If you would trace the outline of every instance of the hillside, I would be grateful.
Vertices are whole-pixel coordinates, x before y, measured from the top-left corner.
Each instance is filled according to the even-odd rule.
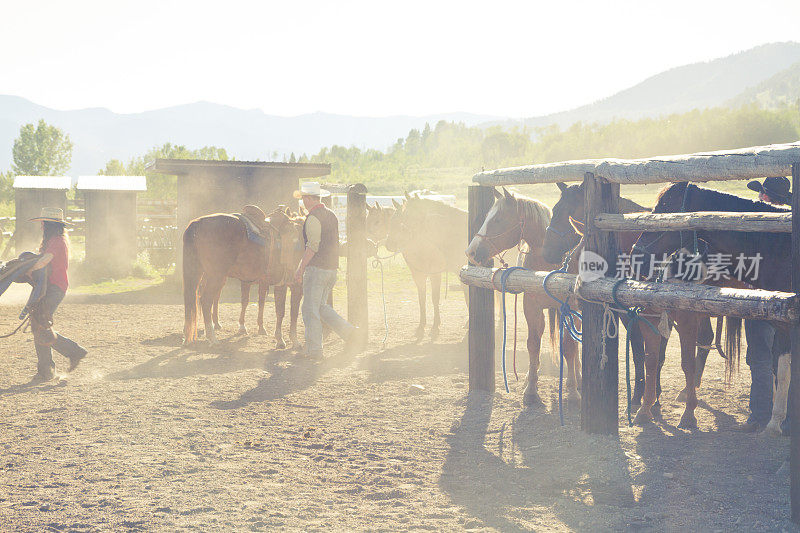
[[[800,99],[800,61],[787,68],[754,87],[750,88],[731,100],[728,105],[737,107],[748,104],[755,104],[764,109],[775,109],[788,105],[796,105]]]

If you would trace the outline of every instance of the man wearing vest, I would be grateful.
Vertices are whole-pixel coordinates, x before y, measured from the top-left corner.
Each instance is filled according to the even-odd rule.
[[[318,182],[306,182],[301,185],[301,191],[295,191],[294,196],[301,199],[308,212],[303,229],[305,252],[295,274],[295,282],[302,282],[303,292],[302,315],[305,328],[305,354],[310,357],[322,357],[323,322],[332,329],[345,341],[347,349],[353,349],[359,330],[341,317],[328,303],[328,298],[336,282],[339,259],[339,229],[337,216],[321,202],[321,197],[328,195],[327,191],[322,191]]]

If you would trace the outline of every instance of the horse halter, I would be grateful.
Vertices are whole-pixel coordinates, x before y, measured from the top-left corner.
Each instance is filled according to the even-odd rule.
[[[519,237],[517,240],[517,245],[519,253],[524,253],[521,247],[524,233],[525,221],[523,218],[519,217],[519,212],[517,211],[518,222],[507,230],[491,237],[485,234],[479,232],[475,234],[475,237],[483,241],[487,242],[494,252],[491,258],[496,258],[500,261],[502,268],[508,268],[508,264],[504,259],[503,255],[506,250],[501,250],[493,241],[502,237],[518,229],[519,231]]]

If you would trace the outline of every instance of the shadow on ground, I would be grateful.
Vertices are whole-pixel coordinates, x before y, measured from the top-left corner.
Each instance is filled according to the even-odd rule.
[[[468,357],[466,344],[462,342],[451,344],[431,343],[409,343],[366,355],[360,360],[358,368],[369,373],[369,382],[381,382],[431,376],[438,376],[456,373],[465,373],[468,368]]]

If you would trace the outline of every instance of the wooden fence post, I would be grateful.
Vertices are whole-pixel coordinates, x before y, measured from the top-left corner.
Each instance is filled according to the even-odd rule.
[[[469,357],[469,391],[488,391],[493,392],[495,388],[495,370],[494,361],[495,357],[494,296],[494,290],[469,286],[469,328],[468,335]],[[484,220],[494,201],[493,187],[471,185],[468,189],[468,208],[469,212],[468,227],[468,243],[479,232]]]
[[[365,339],[368,325],[367,274],[366,201],[366,187],[361,184],[350,186],[347,195],[347,210],[346,221],[347,243],[347,269],[346,273],[347,293],[347,309],[348,321],[362,329]]]
[[[607,338],[603,345],[603,305],[582,302],[582,329],[583,333],[582,354],[582,382],[581,427],[584,432],[618,435],[618,338]],[[586,173],[584,178],[585,200],[585,250],[593,252],[603,257],[608,265],[607,276],[615,276],[617,250],[615,233],[599,230],[595,227],[595,217],[600,213],[617,213],[619,204],[619,184],[610,183],[592,173]]]
[[[794,323],[790,328],[791,353],[790,414],[791,439],[790,446],[790,488],[791,516],[794,523],[800,524],[800,325]],[[792,170],[792,257],[791,267],[792,277],[792,290],[797,298],[800,291],[800,163],[792,163]]]

